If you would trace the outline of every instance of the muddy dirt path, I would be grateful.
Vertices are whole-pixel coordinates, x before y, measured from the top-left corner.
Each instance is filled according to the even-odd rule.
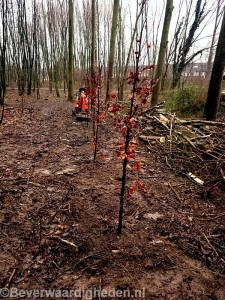
[[[4,122],[0,130],[0,287],[35,290],[46,289],[57,289],[64,292],[74,290],[83,289],[94,292],[94,289],[111,291],[113,295],[104,299],[120,299],[112,291],[129,291],[132,295],[123,299],[196,299],[225,300],[224,253],[224,201],[205,201],[199,195],[195,185],[186,179],[171,173],[153,144],[149,149],[143,143],[138,146],[137,155],[142,167],[139,178],[146,188],[146,193],[136,192],[126,200],[123,233],[120,237],[116,235],[121,179],[121,162],[116,156],[117,138],[113,128],[105,123],[100,128],[100,140],[99,159],[95,164],[92,160],[92,126],[76,122],[71,115],[71,105],[62,98],[57,100],[53,96],[45,95],[38,101],[33,97],[25,98],[24,110],[22,114],[20,101],[15,92],[9,92],[6,99],[7,107]],[[88,294],[79,297],[74,295],[71,299],[102,299],[98,294]],[[129,183],[136,179],[136,175],[129,171]],[[34,295],[25,294],[24,299],[35,299]]]

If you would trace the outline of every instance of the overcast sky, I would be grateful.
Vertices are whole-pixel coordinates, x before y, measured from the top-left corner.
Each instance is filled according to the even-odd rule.
[[[217,0],[207,0],[207,5],[205,11],[210,11],[201,25],[197,32],[197,33],[201,33],[197,41],[191,51],[196,51],[203,48],[210,46],[215,20],[215,15]],[[159,42],[162,30],[162,26],[164,18],[165,10],[165,6],[166,0],[148,0],[148,13],[149,11],[148,24],[150,31],[154,20],[155,22],[155,28],[160,24],[157,37]],[[137,0],[122,0],[122,6],[125,11],[126,25],[125,31],[126,30],[127,41],[129,45],[131,30],[131,20],[134,25],[136,14]],[[174,6],[170,30],[170,36],[169,40],[172,40],[179,12],[179,5],[181,0],[173,0]],[[186,4],[193,2],[192,15],[194,15],[195,5],[197,0],[183,0],[183,4],[181,8],[181,16],[185,16],[186,10]],[[104,3],[104,5],[108,5],[110,10],[112,6],[113,0],[98,0],[100,3]],[[82,5],[83,1],[85,4],[85,0],[74,0],[74,3]],[[32,0],[27,0],[26,3],[29,6],[32,2]],[[200,58],[205,60],[207,53],[206,53]],[[161,23],[159,21],[161,17]],[[193,23],[190,21],[190,25]],[[142,0],[138,0],[139,2]],[[204,0],[201,1],[204,2]],[[111,1],[111,7],[110,5]]]
[[[215,13],[217,4],[217,0],[207,0],[207,4],[205,10],[209,12],[205,19],[202,23],[200,27],[197,32],[197,33],[201,34],[199,35],[198,40],[195,44],[193,51],[196,51],[205,47],[209,47],[212,39],[212,35],[214,27],[215,21]],[[158,19],[161,17],[161,26],[159,32],[161,34],[164,17],[165,9],[164,11],[166,0],[148,0],[148,6],[150,17],[151,15],[153,20],[155,15]],[[180,0],[173,0],[174,7],[171,24],[170,31],[170,39],[172,39],[177,20],[177,17],[179,13],[180,4]],[[130,7],[130,11],[132,12],[132,18],[134,22],[137,3],[137,0],[122,0],[123,7]],[[196,0],[187,0],[183,0],[184,4],[181,8],[181,16],[185,16],[186,9],[186,5],[185,3],[190,4],[192,1],[193,3],[192,15],[194,15]],[[129,31],[130,23],[130,14],[128,8],[127,23],[127,28]],[[204,55],[200,58],[205,61]],[[152,20],[149,20],[150,25]],[[193,24],[191,20],[190,25]],[[206,52],[205,56],[208,54]]]

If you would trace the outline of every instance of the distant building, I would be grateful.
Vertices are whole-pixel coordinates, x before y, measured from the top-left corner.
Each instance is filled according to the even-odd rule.
[[[186,67],[182,73],[182,76],[190,78],[196,78],[198,77],[203,79],[206,78],[207,68],[207,63],[205,63],[191,62],[190,64],[186,66]],[[148,77],[150,73],[152,77],[155,69],[149,69],[147,65],[142,65],[140,69],[140,70],[143,69],[145,70],[141,72],[141,77]],[[171,63],[168,67],[167,71],[167,75],[168,77],[172,77],[173,71],[173,66]],[[130,65],[130,70],[131,70],[135,67],[131,66]],[[225,73],[224,71],[223,80],[225,80]],[[157,67],[155,66],[154,66],[155,68]]]
[[[207,63],[190,63],[185,69],[183,72],[183,75],[186,77],[201,77],[205,78],[206,77],[207,67]]]

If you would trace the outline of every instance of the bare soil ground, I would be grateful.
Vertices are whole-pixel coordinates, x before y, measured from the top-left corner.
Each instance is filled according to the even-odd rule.
[[[21,100],[15,91],[7,92],[5,118],[0,131],[0,288],[35,289],[59,289],[64,292],[72,289],[129,290],[132,294],[122,299],[132,298],[176,300],[174,299],[225,300],[225,259],[224,192],[208,199],[203,196],[203,190],[186,178],[173,174],[160,155],[156,144],[148,148],[141,142],[137,149],[137,155],[142,167],[139,178],[144,185],[146,192],[137,192],[126,198],[123,233],[120,237],[116,234],[122,166],[115,153],[118,140],[114,127],[105,122],[100,127],[99,160],[93,163],[92,128],[76,121],[71,114],[71,104],[64,100],[44,93],[38,102],[34,96],[25,97],[23,114],[21,110]],[[88,294],[71,299],[121,299],[115,296],[109,297]],[[129,170],[128,184],[132,183],[136,175]],[[34,296],[25,295],[23,299],[35,299]],[[140,290],[144,293],[135,295],[135,290]]]

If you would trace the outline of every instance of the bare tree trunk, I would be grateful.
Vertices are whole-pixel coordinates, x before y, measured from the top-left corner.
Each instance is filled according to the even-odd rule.
[[[158,82],[154,89],[155,92],[154,92],[152,97],[151,106],[153,106],[157,105],[159,96],[159,92],[161,83],[162,76],[164,63],[166,52],[168,41],[168,37],[173,7],[173,0],[167,0],[165,15],[164,23],[163,28],[159,52],[157,65],[155,75],[155,79],[159,81]]]
[[[6,42],[7,38],[6,34],[7,20],[8,9],[7,11],[7,2],[6,0],[2,0],[1,11],[2,23],[1,21],[2,31],[2,38],[0,41],[0,104],[2,107],[2,113],[0,117],[0,124],[2,123],[4,112],[4,102],[6,86],[6,76],[5,72],[6,60]]]
[[[69,51],[68,70],[69,76],[68,81],[69,79],[68,86],[68,101],[73,101],[73,34],[74,29],[73,26],[73,0],[69,0],[69,46],[68,44]]]
[[[207,79],[209,79],[212,67],[213,51],[213,49],[215,45],[216,34],[218,26],[218,23],[220,11],[222,4],[222,0],[218,0],[216,12],[216,16],[214,28],[212,38],[211,47],[210,45],[209,55],[207,63],[206,78]]]
[[[109,55],[108,66],[107,82],[106,91],[106,104],[108,104],[110,99],[110,91],[112,84],[112,79],[114,62],[115,48],[116,37],[117,31],[117,27],[119,8],[119,0],[114,0],[113,11],[112,23],[111,32]]]
[[[92,0],[92,31],[91,29],[92,34],[91,49],[91,77],[92,81],[94,77],[95,65],[95,55],[96,48],[95,35],[96,37],[95,29],[96,31],[95,24],[95,1],[97,0]]]
[[[219,103],[220,96],[221,90],[221,84],[224,70],[225,66],[225,9],[224,7],[223,18],[220,33],[216,51],[213,67],[210,81],[209,86],[207,98],[205,106],[204,115],[206,119],[207,120],[211,121],[212,120],[216,120]]]

